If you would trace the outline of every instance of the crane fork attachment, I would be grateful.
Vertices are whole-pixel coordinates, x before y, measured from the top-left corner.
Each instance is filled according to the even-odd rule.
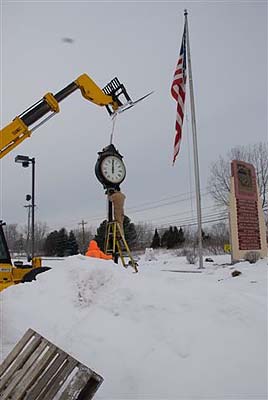
[[[115,108],[111,106],[111,104],[106,105],[106,108],[110,116],[114,117],[114,116],[123,112],[131,108],[138,103],[153,93],[153,91],[152,91],[138,99],[139,100],[132,101],[132,100],[126,90],[125,85],[121,84],[117,77],[116,77],[102,89],[105,94],[112,97],[114,101],[114,102],[118,104],[118,108]],[[122,102],[120,98],[121,96],[121,99],[123,95],[126,101],[127,102]]]

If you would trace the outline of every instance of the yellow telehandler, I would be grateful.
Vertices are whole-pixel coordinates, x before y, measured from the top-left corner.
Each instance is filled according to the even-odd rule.
[[[50,93],[45,94],[42,99],[30,107],[26,110],[0,131],[0,158],[2,158],[17,146],[25,139],[31,136],[32,132],[61,110],[58,103],[60,102],[78,89],[80,89],[82,96],[86,99],[99,106],[105,106],[110,116],[116,112],[120,112],[133,106],[137,102],[132,102],[123,84],[122,85],[116,77],[102,89],[85,73],[54,95]],[[35,279],[35,275],[50,268],[48,267],[41,267],[41,257],[33,257],[30,264],[25,265],[21,262],[12,263],[3,228],[4,223],[0,220],[0,291],[11,285]],[[30,127],[41,119],[41,121],[30,129]],[[49,115],[42,119],[48,112]],[[144,96],[141,100],[148,96]]]

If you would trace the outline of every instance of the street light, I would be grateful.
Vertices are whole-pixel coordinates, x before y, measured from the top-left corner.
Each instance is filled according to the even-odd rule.
[[[18,154],[15,158],[15,162],[17,163],[21,163],[23,168],[27,168],[31,162],[32,166],[32,193],[31,198],[32,202],[31,206],[32,214],[32,222],[31,227],[32,232],[31,236],[32,242],[32,259],[33,261],[35,250],[35,241],[34,222],[34,218],[35,214],[34,210],[35,204],[35,157],[31,158],[27,156],[19,155]]]
[[[27,259],[29,262],[31,258],[30,257],[30,224],[31,210],[32,206],[29,204],[23,206],[28,209],[27,216],[27,247]],[[27,194],[26,197],[26,201],[30,201],[32,197],[30,194]]]

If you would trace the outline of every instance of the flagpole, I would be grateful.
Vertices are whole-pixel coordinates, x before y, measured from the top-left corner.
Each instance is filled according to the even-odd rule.
[[[192,129],[193,144],[194,162],[195,177],[196,195],[197,216],[198,222],[198,243],[199,265],[200,269],[204,268],[203,265],[203,259],[202,236],[202,223],[201,204],[200,185],[199,172],[198,151],[197,142],[196,125],[195,110],[194,95],[192,73],[191,64],[190,49],[189,36],[188,25],[188,21],[187,17],[188,13],[187,10],[184,10],[186,33],[187,58],[189,80],[190,98]]]

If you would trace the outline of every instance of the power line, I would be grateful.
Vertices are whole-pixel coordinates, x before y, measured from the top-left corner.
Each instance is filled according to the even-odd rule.
[[[196,197],[194,195],[195,192],[193,191],[189,191],[187,192],[181,193],[177,195],[168,196],[161,199],[156,200],[148,201],[144,203],[142,203],[137,206],[130,206],[130,208],[142,207],[148,205],[150,205],[154,203],[160,203],[160,202],[175,198],[178,198],[189,195],[193,195],[191,196],[189,196],[189,200],[192,196],[192,198]],[[206,190],[202,190],[203,196],[204,196],[211,193],[211,192]]]
[[[129,207],[128,210],[131,211],[132,211],[132,213],[144,211],[151,210],[149,209],[161,208],[168,205],[171,205],[186,202],[184,201],[188,201],[193,197],[187,197],[185,198],[180,200],[176,200],[162,204],[157,204],[153,206],[149,207],[147,207],[139,209],[138,206],[136,207]],[[135,210],[137,208],[136,212]],[[203,197],[205,196],[204,194]]]
[[[184,224],[178,224],[173,221],[172,223],[168,223],[157,227],[154,226],[150,229],[145,230],[145,233],[151,233],[155,231],[155,229],[156,229],[160,230],[169,228],[171,226],[178,226],[186,228],[187,227],[198,225],[198,224],[199,223],[195,222]],[[212,218],[203,221],[203,224],[207,224],[210,223],[223,221],[229,218],[226,215],[225,217],[210,219]]]
[[[194,193],[192,190],[187,192],[178,194],[178,195],[167,196],[161,199],[143,203],[140,203],[139,205],[131,207],[127,207],[127,211],[126,214],[138,214],[144,211],[154,210],[155,209],[165,207],[171,205],[182,203],[194,197],[188,196],[187,198],[179,200],[182,197]],[[192,212],[187,210],[185,211],[169,215],[158,217],[153,217],[154,221],[161,219],[169,218],[178,215],[186,215]],[[86,218],[92,222],[106,219],[106,213],[101,214]],[[210,194],[212,192],[208,190],[202,190],[203,194],[200,196],[204,197]],[[208,207],[202,207],[202,211],[215,207],[216,206],[210,206]],[[174,201],[163,203],[162,205],[161,203],[166,201],[170,199],[179,199]],[[264,207],[262,211],[267,212],[267,207]],[[152,218],[147,217],[145,221],[150,221]],[[145,207],[146,205],[150,205],[150,207]]]
[[[173,214],[171,214],[159,217],[154,217],[154,220],[164,219],[165,218],[174,217],[179,215],[183,215],[192,214],[192,210],[187,210]],[[209,206],[207,207],[202,207],[202,211],[215,208],[215,206]],[[220,212],[219,210],[218,212]],[[193,216],[192,218],[194,218]]]
[[[202,221],[202,226],[203,224],[207,224],[209,223],[222,221],[228,219],[228,216],[225,217],[212,219]],[[179,224],[174,224],[173,222],[172,226],[177,226],[176,225],[183,227],[195,226],[198,225],[198,222],[191,222],[193,223]],[[161,226],[161,228],[167,228],[172,225],[170,224],[165,225]]]
[[[165,206],[181,203],[187,201],[191,199],[191,197],[188,197],[184,199],[180,200],[176,200],[162,204],[158,204],[160,203],[170,198],[170,199],[176,197],[180,197],[185,194],[179,194],[181,195],[172,196],[156,201],[146,202],[148,203],[142,203],[139,205],[127,208],[127,212],[136,213],[146,211],[157,208],[161,208]],[[94,221],[104,217],[101,215],[95,216],[97,215],[90,217],[88,217],[88,220]],[[147,204],[151,205],[153,204],[156,203],[155,205],[149,207],[141,208],[139,207],[142,207]],[[206,196],[211,192],[206,192],[201,196]]]
[[[197,225],[197,218],[195,217],[190,217],[186,218],[182,218],[174,220],[174,219],[170,221],[164,223],[160,225],[160,228],[163,228],[171,226],[188,226]],[[228,214],[225,210],[221,212],[209,213],[204,215],[203,218],[203,223],[206,224],[212,222],[220,221],[223,220],[228,219]],[[152,223],[155,226],[159,224]],[[154,229],[150,229],[151,232]]]
[[[182,226],[191,224],[196,222],[197,218],[195,217],[193,218],[185,218],[177,219],[167,222],[166,222],[162,225],[174,225],[174,224]],[[228,214],[225,212],[220,212],[216,213],[213,213],[207,214],[203,216],[203,222],[206,223],[208,223],[204,221],[207,221],[212,218],[214,219],[223,218],[228,218]]]

